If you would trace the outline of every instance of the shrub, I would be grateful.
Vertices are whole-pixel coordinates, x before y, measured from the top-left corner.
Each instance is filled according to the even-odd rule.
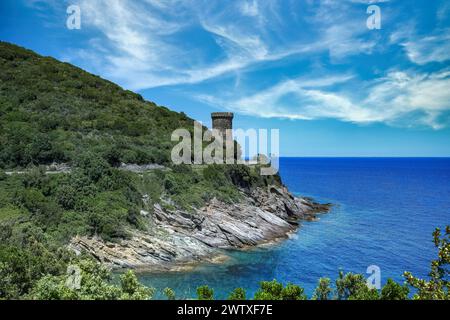
[[[56,193],[56,197],[58,204],[67,210],[71,210],[75,208],[78,198],[76,191],[74,187],[70,185],[61,185],[57,188]]]
[[[342,300],[375,300],[379,298],[379,292],[375,289],[371,289],[367,286],[366,281],[363,275],[359,274],[348,273],[344,275],[342,271],[339,272],[339,277],[336,281],[337,299]]]
[[[274,279],[273,281],[264,281],[260,283],[260,288],[255,294],[254,299],[257,300],[305,300],[306,296],[304,293],[304,289],[296,285],[291,284],[287,284],[285,288],[283,285]]]
[[[229,184],[229,182],[225,174],[224,166],[216,165],[218,164],[212,164],[214,165],[209,165],[204,168],[203,171],[203,175],[205,179],[213,184],[213,186],[220,187],[218,186],[223,186]]]
[[[76,159],[76,166],[82,169],[84,174],[94,183],[99,181],[101,177],[106,175],[110,175],[110,167],[108,163],[104,159],[97,155],[91,152],[89,152],[82,154]]]
[[[50,251],[40,243],[36,241],[25,247],[21,247],[14,245],[0,245],[0,299],[17,299],[27,293],[41,276],[45,274],[58,274],[65,268],[65,260],[60,256]]]
[[[202,286],[197,288],[197,296],[198,300],[213,300],[214,298],[214,293],[213,289],[211,289],[206,285]]]
[[[331,298],[332,290],[330,286],[330,282],[331,282],[329,278],[320,278],[318,284],[317,288],[315,290],[313,295],[313,299],[318,300],[328,300]]]
[[[244,289],[242,288],[237,288],[232,292],[231,292],[228,298],[228,300],[246,300],[246,293]]]
[[[167,287],[163,290],[163,294],[167,297],[168,300],[175,300],[176,298],[175,291],[172,289]]]
[[[60,219],[61,213],[60,209],[57,204],[50,199],[44,196],[40,190],[33,188],[20,191],[18,195],[16,200],[18,204],[24,206],[28,211],[32,213],[33,217],[40,223],[44,225],[49,225],[57,223]]]
[[[140,284],[135,274],[129,269],[127,272],[120,276],[121,291],[122,289],[121,299],[130,300],[146,300],[151,299],[154,293],[154,289],[146,287]]]
[[[409,292],[409,288],[405,285],[402,286],[391,279],[388,279],[386,285],[382,288],[381,293],[380,299],[383,300],[405,300],[408,298]]]
[[[80,288],[71,287],[67,285],[70,275],[65,274],[54,276],[46,276],[40,279],[33,288],[29,296],[33,299],[44,300],[146,300],[152,297],[154,289],[145,287],[138,282],[136,277],[132,271],[128,271],[120,277],[120,287],[111,283],[111,272],[101,265],[90,260],[80,260],[71,266],[80,269]]]
[[[450,283],[449,279],[450,273],[450,226],[446,226],[444,235],[439,227],[433,233],[434,246],[438,249],[438,257],[431,262],[431,269],[429,275],[430,279],[428,280],[416,278],[409,272],[405,272],[404,275],[408,284],[416,290],[413,298],[419,300],[446,300],[450,299]]]

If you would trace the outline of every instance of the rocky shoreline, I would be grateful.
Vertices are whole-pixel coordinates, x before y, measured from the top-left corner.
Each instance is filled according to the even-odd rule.
[[[99,238],[76,237],[71,240],[69,247],[78,253],[83,251],[88,253],[104,264],[114,269],[123,268],[129,268],[148,271],[175,271],[187,269],[204,262],[219,262],[226,258],[226,249],[244,249],[284,239],[298,228],[300,220],[309,221],[315,220],[318,214],[328,212],[330,205],[316,203],[308,198],[296,198],[285,187],[277,186],[269,186],[265,188],[258,188],[249,193],[243,193],[243,199],[239,203],[231,204],[224,203],[214,199],[205,206],[192,212],[164,209],[159,204],[154,205],[153,214],[141,213],[148,219],[151,226],[148,231],[141,231],[133,230],[130,238],[116,243],[106,242]]]

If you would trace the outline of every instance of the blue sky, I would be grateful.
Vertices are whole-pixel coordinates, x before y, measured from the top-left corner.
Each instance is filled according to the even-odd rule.
[[[443,0],[423,1],[315,0],[241,0],[237,1],[201,0],[80,0],[76,1],[2,0],[0,4],[0,39],[29,48],[41,54],[64,60],[142,94],[145,98],[178,111],[182,111],[210,126],[210,112],[225,110],[236,112],[235,126],[242,128],[280,128],[281,154],[285,156],[450,156],[450,2]],[[71,30],[66,27],[67,7],[74,4],[81,8],[81,30]],[[368,6],[374,4],[381,8],[381,30],[371,30],[366,26]]]

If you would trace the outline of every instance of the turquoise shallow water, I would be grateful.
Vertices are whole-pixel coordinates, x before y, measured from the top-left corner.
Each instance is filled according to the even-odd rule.
[[[284,182],[294,194],[314,197],[318,201],[335,203],[332,213],[322,216],[318,222],[304,222],[293,237],[279,244],[243,252],[231,250],[229,262],[219,265],[205,265],[188,272],[139,275],[141,281],[160,290],[166,287],[174,288],[179,298],[195,297],[195,288],[205,283],[214,289],[216,298],[225,298],[230,291],[237,287],[246,287],[250,296],[256,291],[259,281],[276,279],[285,283],[291,282],[302,285],[310,296],[319,278],[325,276],[334,279],[340,268],[346,271],[365,273],[368,266],[377,264],[381,269],[382,283],[390,277],[402,282],[402,272],[408,270],[421,277],[426,277],[431,259],[435,256],[436,252],[433,246],[431,234],[435,227],[450,224],[450,158],[283,158],[280,162],[280,172]]]

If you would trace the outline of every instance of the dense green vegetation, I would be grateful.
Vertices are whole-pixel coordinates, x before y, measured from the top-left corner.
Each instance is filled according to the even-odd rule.
[[[45,276],[38,280],[33,288],[27,298],[41,300],[144,300],[151,299],[154,290],[141,285],[132,271],[129,271],[120,276],[120,285],[111,284],[111,273],[105,268],[90,260],[82,260],[76,265],[81,269],[80,278],[81,282],[79,287],[72,287],[67,285],[67,275],[57,276]]]
[[[131,163],[169,163],[171,146],[170,137],[171,132],[179,127],[192,128],[194,122],[183,114],[170,111],[151,102],[147,102],[139,95],[125,90],[114,84],[66,63],[62,63],[50,57],[42,57],[28,50],[0,41],[0,125],[1,129],[0,142],[0,167],[8,168],[25,167],[31,164],[48,164],[54,162],[74,162],[79,154],[88,150],[100,156],[112,165],[116,165],[120,162]]]
[[[147,220],[140,215],[141,208],[152,213],[154,203],[158,203],[170,210],[176,206],[188,210],[194,207],[198,207],[215,197],[227,203],[239,199],[240,193],[233,180],[255,186],[263,184],[274,178],[262,178],[256,174],[254,169],[236,166],[223,166],[213,165],[199,170],[193,169],[189,166],[177,166],[169,170],[154,170],[141,175],[120,170],[111,166],[93,153],[80,155],[78,161],[81,163],[68,174],[46,175],[43,168],[35,167],[23,174],[3,175],[0,179],[0,224],[3,228],[3,241],[8,240],[8,234],[20,232],[25,224],[61,243],[76,235],[96,235],[111,241],[127,237],[127,229],[132,228],[143,229],[147,228]],[[173,205],[160,200],[166,198],[173,200]]]

